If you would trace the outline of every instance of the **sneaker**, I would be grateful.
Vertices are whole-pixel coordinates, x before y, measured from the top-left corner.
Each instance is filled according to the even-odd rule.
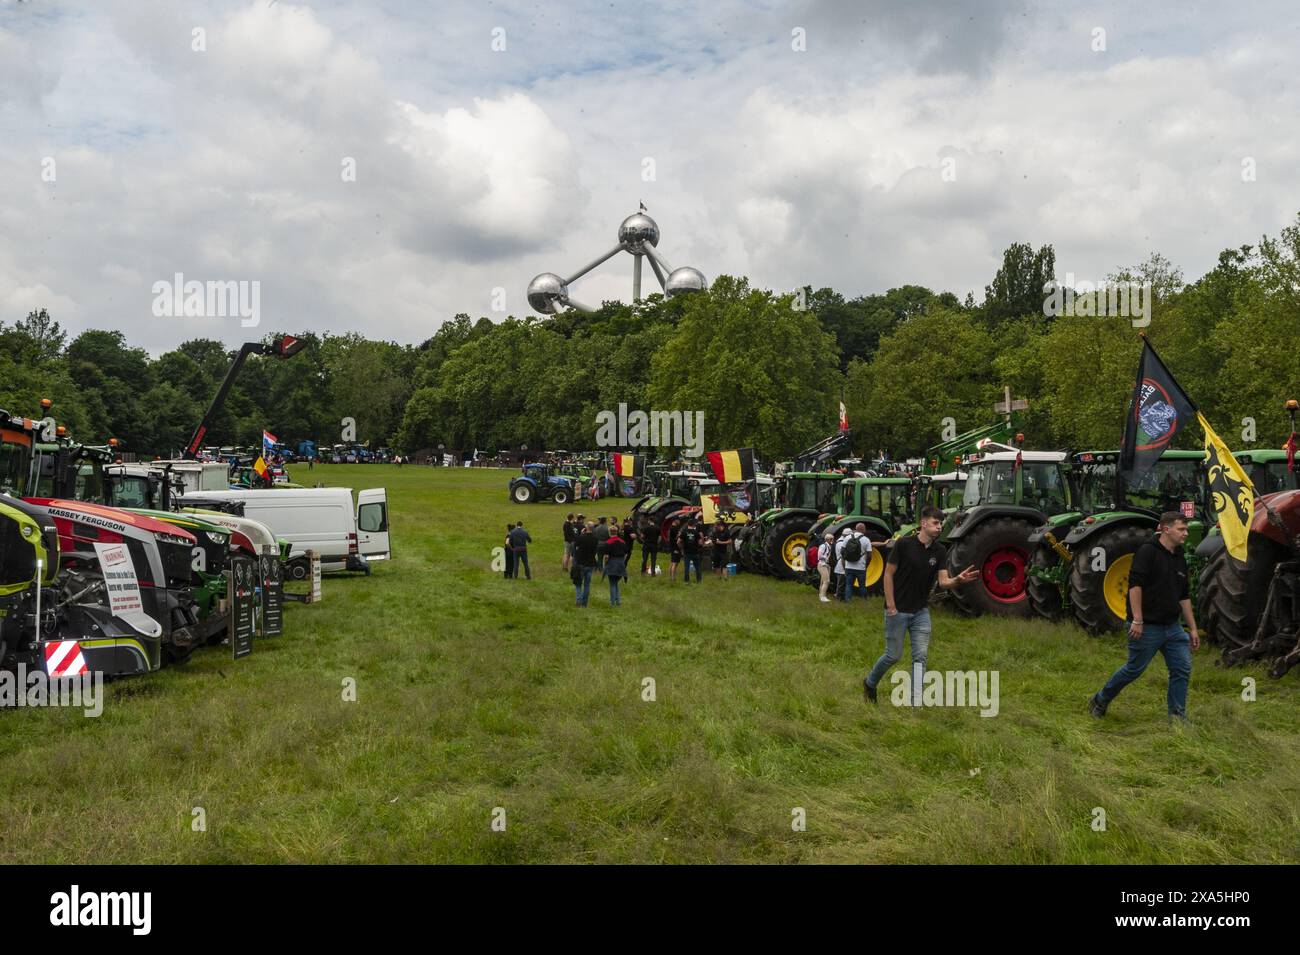
[[[1106,707],[1099,701],[1098,697],[1095,693],[1088,701],[1088,710],[1091,715],[1099,719],[1104,717],[1106,712]]]
[[[820,602],[828,603],[831,602],[830,598],[822,594],[819,598]]]
[[[874,704],[878,702],[877,689],[869,685],[865,676],[863,682],[864,697],[864,701]]]

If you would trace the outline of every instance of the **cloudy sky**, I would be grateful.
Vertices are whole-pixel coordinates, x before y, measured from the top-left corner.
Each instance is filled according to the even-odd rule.
[[[43,305],[69,329],[115,327],[155,353],[199,335],[235,344],[254,335],[235,317],[154,315],[155,281],[259,281],[262,330],[335,330],[418,343],[457,311],[494,317],[528,312],[523,292],[534,273],[570,271],[614,245],[618,223],[643,200],[663,231],[659,248],[671,264],[742,275],[769,289],[830,285],[851,296],[911,282],[979,297],[1011,241],[1054,244],[1059,272],[1095,280],[1158,249],[1193,279],[1214,264],[1219,251],[1273,233],[1300,213],[1300,92],[1293,77],[1300,19],[1292,3],[1174,4],[838,0],[834,2],[417,2],[413,0],[0,0],[0,320],[12,321]],[[580,301],[631,297],[631,259],[621,255],[573,287]]]

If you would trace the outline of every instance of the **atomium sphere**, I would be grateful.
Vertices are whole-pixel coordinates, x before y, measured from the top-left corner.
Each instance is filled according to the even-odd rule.
[[[555,314],[555,305],[557,301],[562,302],[568,299],[568,290],[562,278],[554,273],[541,273],[530,281],[527,291],[527,298],[530,305],[535,311],[544,314]]]
[[[644,247],[646,243],[656,247],[660,237],[659,228],[653,219],[643,213],[636,213],[626,218],[619,227],[618,238],[620,243],[626,243],[630,251],[635,254],[644,254]]]
[[[681,293],[699,291],[705,288],[706,284],[705,276],[697,269],[688,266],[684,266],[675,269],[668,274],[665,283],[665,296],[673,297]]]

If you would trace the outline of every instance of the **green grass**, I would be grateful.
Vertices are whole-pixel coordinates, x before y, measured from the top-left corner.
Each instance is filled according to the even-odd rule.
[[[1085,713],[1085,700],[1123,659],[1123,638],[1092,639],[1069,624],[963,618],[937,610],[930,667],[1000,671],[1000,714],[986,719],[972,709],[866,708],[860,678],[882,649],[881,603],[822,606],[809,589],[764,578],[706,579],[702,588],[633,578],[618,609],[598,581],[588,610],[574,608],[572,587],[560,569],[562,506],[510,504],[505,471],[335,466],[293,470],[293,480],[389,488],[396,559],[367,578],[326,576],[323,604],[289,606],[284,637],[257,643],[253,656],[235,663],[217,648],[200,651],[188,665],[108,686],[103,717],[58,710],[0,711],[0,862],[838,862],[1155,863],[1300,861],[1300,749],[1295,745],[1300,679],[1270,680],[1259,667],[1219,670],[1212,648],[1196,653],[1188,728],[1170,728],[1164,718],[1165,674],[1160,660],[1096,722]],[[532,582],[505,580],[489,566],[507,520],[523,518],[534,537]],[[1258,679],[1258,701],[1240,700],[1244,675]],[[492,809],[506,808],[506,832],[490,831]],[[626,503],[605,501],[585,511],[624,514]],[[793,807],[806,810],[807,831],[791,831]],[[1106,832],[1091,830],[1094,806],[1107,811]],[[206,810],[207,832],[191,829],[193,807]],[[657,700],[642,701],[641,680],[655,678]],[[340,698],[347,677],[357,680],[357,703]]]

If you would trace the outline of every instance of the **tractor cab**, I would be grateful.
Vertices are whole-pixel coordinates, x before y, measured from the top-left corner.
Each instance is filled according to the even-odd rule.
[[[1065,454],[1057,452],[996,451],[979,455],[966,466],[968,474],[962,497],[961,508],[967,510],[981,506],[1022,506],[1032,508],[1050,516],[1067,510],[1070,504],[1069,487],[1063,465]]]
[[[1291,470],[1287,462],[1287,454],[1286,450],[1268,449],[1235,452],[1234,456],[1239,462],[1254,486],[1258,494],[1274,493],[1279,491],[1300,489],[1300,464],[1296,470]]]

